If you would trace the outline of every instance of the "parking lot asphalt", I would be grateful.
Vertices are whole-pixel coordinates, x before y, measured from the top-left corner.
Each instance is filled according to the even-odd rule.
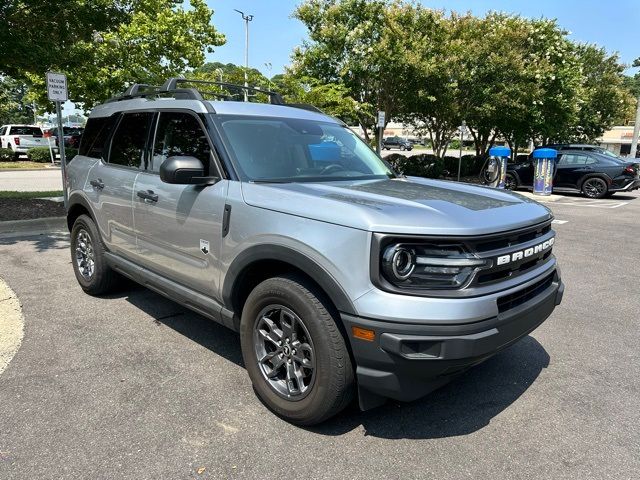
[[[265,478],[359,478],[636,479],[640,470],[640,294],[638,268],[640,228],[640,196],[636,193],[601,201],[601,207],[585,206],[591,202],[574,195],[546,203],[555,212],[558,238],[554,250],[561,264],[566,290],[563,303],[545,323],[531,335],[422,400],[407,404],[391,403],[363,414],[353,407],[319,427],[305,429],[293,426],[272,415],[257,399],[244,369],[237,335],[141,287],[126,284],[118,294],[96,299],[83,294],[72,273],[66,233],[0,239],[0,274],[22,301],[25,329],[22,346],[0,378],[0,479],[125,478]],[[610,202],[626,203],[611,209]]]

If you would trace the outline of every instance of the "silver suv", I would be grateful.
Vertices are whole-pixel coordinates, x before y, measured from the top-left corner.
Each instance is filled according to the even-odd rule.
[[[179,86],[182,80],[171,79],[161,88],[136,87],[92,110],[78,154],[67,168],[72,262],[79,285],[92,296],[107,293],[123,275],[239,333],[244,362],[257,394],[270,409],[289,421],[303,425],[317,424],[340,411],[356,397],[362,410],[378,406],[390,398],[406,402],[419,398],[531,332],[542,323],[561,301],[564,288],[552,249],[555,237],[548,208],[511,192],[472,185],[399,176],[343,123],[306,105],[285,105],[277,94],[256,90],[254,94],[270,103],[204,100],[202,91]],[[224,86],[209,85],[210,91]]]

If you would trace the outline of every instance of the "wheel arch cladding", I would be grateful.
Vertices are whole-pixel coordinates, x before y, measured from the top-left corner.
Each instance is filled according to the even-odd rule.
[[[71,195],[69,199],[69,205],[67,213],[67,222],[68,230],[71,231],[76,220],[80,215],[85,214],[95,220],[95,218],[89,205],[89,202],[81,195],[76,193]]]
[[[222,288],[222,299],[225,306],[234,310],[236,314],[240,315],[242,306],[249,292],[241,287],[248,281],[253,284],[248,277],[260,267],[269,268],[268,272],[260,271],[259,282],[283,272],[297,272],[313,280],[333,304],[338,311],[352,314],[356,314],[355,308],[346,293],[334,277],[316,262],[302,253],[288,247],[277,245],[255,245],[243,251],[234,259],[226,273]]]

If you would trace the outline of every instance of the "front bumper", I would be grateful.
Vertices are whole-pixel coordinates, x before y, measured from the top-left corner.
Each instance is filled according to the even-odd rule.
[[[536,296],[525,302],[514,306],[492,318],[474,322],[442,325],[394,322],[375,320],[342,314],[342,319],[348,332],[357,367],[356,371],[360,398],[360,407],[365,410],[379,405],[389,398],[401,401],[412,401],[447,383],[452,377],[483,361],[527,335],[541,324],[561,301],[564,291],[564,286],[556,270],[552,278]],[[375,331],[375,340],[371,342],[351,337],[353,325]]]

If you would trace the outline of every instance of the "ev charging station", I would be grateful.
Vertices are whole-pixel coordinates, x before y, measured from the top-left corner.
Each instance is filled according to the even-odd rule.
[[[535,167],[534,171],[533,192],[536,195],[546,196],[551,195],[553,188],[553,179],[556,163],[557,152],[555,149],[547,148],[542,148],[534,150],[533,155],[534,163]]]
[[[489,151],[489,158],[487,161],[485,173],[485,180],[487,185],[497,188],[504,189],[507,169],[507,162],[511,155],[511,151],[509,147],[498,146],[496,147],[492,147]]]

